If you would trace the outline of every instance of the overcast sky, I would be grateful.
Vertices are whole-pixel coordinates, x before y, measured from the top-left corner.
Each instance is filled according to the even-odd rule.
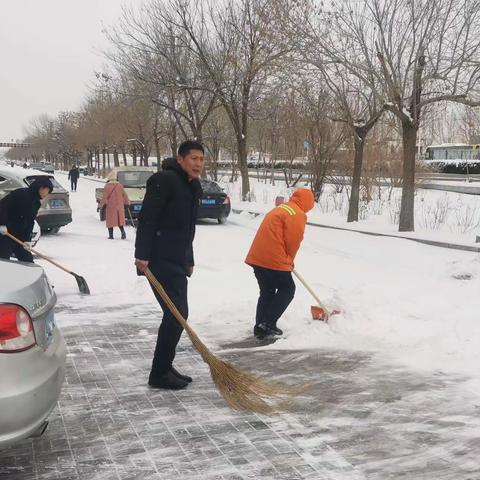
[[[97,51],[109,45],[101,29],[114,24],[121,14],[121,5],[131,3],[127,0],[0,0],[0,142],[20,138],[24,135],[24,126],[28,124],[31,118],[46,113],[54,115],[60,111],[78,109],[92,82],[95,69],[100,70],[105,61]]]

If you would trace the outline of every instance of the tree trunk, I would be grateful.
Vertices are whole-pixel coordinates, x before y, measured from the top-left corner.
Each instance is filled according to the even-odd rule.
[[[215,181],[218,181],[218,163],[220,148],[218,140],[218,138],[216,135],[213,137],[212,144],[212,169],[213,177]]]
[[[365,137],[360,137],[355,131],[354,136],[354,146],[355,150],[354,157],[354,164],[351,188],[351,192],[348,211],[347,222],[358,222],[359,198],[363,158],[365,141]]]
[[[414,231],[414,205],[415,183],[415,156],[417,133],[417,128],[409,122],[402,122],[403,163],[403,179],[401,205],[399,227],[399,232],[408,231]]]
[[[95,151],[95,171],[98,178],[100,175],[100,153],[98,148],[96,148]]]
[[[132,152],[133,162],[133,166],[137,166],[137,156],[136,147],[134,143],[133,145]]]
[[[238,163],[242,181],[242,200],[245,201],[249,200],[250,186],[249,181],[247,161],[247,151],[246,138],[240,134],[237,139]]]
[[[127,166],[127,159],[126,152],[124,147],[122,147],[122,154],[124,166]]]
[[[115,167],[119,167],[120,166],[119,161],[119,157],[117,148],[115,146],[113,154],[114,160],[114,165]]]
[[[87,150],[87,166],[89,171],[91,171],[93,164],[92,156],[92,151],[88,149]]]
[[[106,175],[106,152],[105,148],[102,148],[102,177],[105,177]]]
[[[172,122],[169,137],[172,156],[175,157],[177,156],[178,145],[177,134],[177,129],[176,125]]]
[[[161,157],[160,146],[158,136],[159,135],[155,132],[154,140],[155,144],[155,148],[157,161],[157,171],[160,171],[161,169]]]

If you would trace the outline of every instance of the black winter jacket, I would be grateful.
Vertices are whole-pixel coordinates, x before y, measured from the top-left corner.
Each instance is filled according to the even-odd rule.
[[[138,224],[135,247],[135,258],[148,261],[155,265],[167,263],[174,264],[185,269],[194,265],[193,248],[193,241],[195,233],[195,225],[199,200],[202,194],[200,182],[196,179],[189,181],[188,176],[174,158],[169,161],[162,163],[163,171],[154,174],[147,181],[146,192]]]
[[[40,198],[38,191],[40,187],[48,187],[52,192],[53,186],[48,177],[43,178],[38,178],[27,188],[20,188],[13,191],[0,200],[0,225],[5,225],[10,233],[22,241],[30,241],[35,218],[41,205]]]
[[[70,179],[74,181],[79,179],[80,173],[79,174],[79,170],[76,166],[75,168],[70,169],[68,176],[68,179]]]

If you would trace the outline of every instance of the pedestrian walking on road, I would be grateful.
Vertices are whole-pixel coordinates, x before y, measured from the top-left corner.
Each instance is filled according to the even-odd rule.
[[[196,141],[186,141],[179,146],[177,158],[168,159],[162,163],[163,170],[151,176],[147,182],[146,192],[139,218],[135,248],[135,264],[140,274],[148,267],[162,285],[168,295],[184,318],[188,318],[187,277],[191,276],[194,266],[193,243],[198,204],[202,191],[199,179],[202,173],[204,164],[204,146]],[[148,383],[152,388],[179,389],[184,388],[192,381],[191,377],[179,373],[173,366],[176,347],[180,339],[183,329],[156,291],[152,289],[163,311],[163,318],[159,329],[155,351]]]
[[[260,293],[257,305],[254,335],[259,338],[275,335],[282,335],[283,331],[277,327],[277,322],[294,298],[295,290],[295,284],[292,275],[294,260],[303,238],[307,218],[306,213],[314,207],[314,196],[311,190],[303,188],[294,192],[288,202],[281,204],[272,210],[266,215],[257,232],[247,256],[245,262],[252,267],[260,289]]]
[[[70,179],[71,185],[71,191],[74,192],[76,191],[77,187],[78,180],[80,175],[78,167],[74,164],[70,170],[68,174],[68,179]]]
[[[13,191],[0,200],[0,258],[8,259],[14,254],[18,261],[33,262],[33,256],[29,250],[31,237],[36,216],[41,205],[41,200],[45,198],[53,189],[53,185],[48,176],[39,176],[26,188],[20,188]],[[25,247],[23,247],[6,236],[7,232],[24,242]]]
[[[125,223],[125,206],[130,206],[130,201],[126,192],[122,184],[117,181],[115,172],[111,172],[107,178],[107,182],[103,190],[102,198],[99,207],[100,209],[105,208],[106,225],[109,233],[108,239],[113,239],[114,227],[119,227],[122,239],[126,239],[126,233],[124,229]]]

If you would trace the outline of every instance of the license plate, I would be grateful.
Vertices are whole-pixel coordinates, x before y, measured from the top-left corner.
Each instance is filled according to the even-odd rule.
[[[204,205],[215,205],[216,202],[215,199],[201,199],[201,204]]]
[[[49,199],[49,204],[50,208],[63,208],[65,207],[65,203],[64,200],[58,199],[51,199],[50,201]]]
[[[138,205],[133,205],[133,211],[137,212],[141,211],[142,207],[142,205],[140,204],[136,204]]]

